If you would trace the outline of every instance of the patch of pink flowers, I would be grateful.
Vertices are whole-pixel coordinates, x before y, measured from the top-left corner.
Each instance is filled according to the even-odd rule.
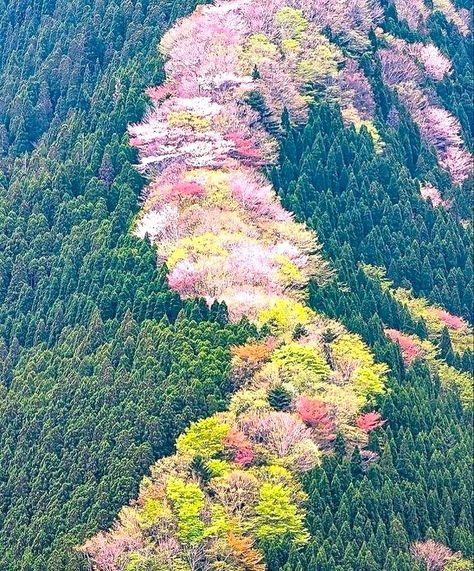
[[[440,166],[449,173],[454,184],[460,184],[472,173],[472,160],[470,154],[464,147],[464,142],[461,135],[461,126],[458,119],[441,106],[426,83],[426,75],[437,81],[442,80],[451,70],[451,61],[433,44],[410,44],[400,39],[390,39],[387,47],[378,50],[384,83],[393,88],[410,113],[426,142],[435,148]],[[438,200],[432,189],[428,188],[433,204]]]
[[[380,414],[374,411],[372,411],[362,415],[358,417],[357,422],[357,427],[365,432],[369,432],[384,425],[386,421],[382,420]]]
[[[449,329],[457,330],[461,330],[465,328],[467,324],[461,317],[457,316],[451,314],[445,310],[440,308],[434,308],[433,312],[437,318],[443,322]]]
[[[385,334],[392,342],[397,343],[400,347],[405,365],[407,366],[411,365],[414,360],[423,356],[423,349],[413,338],[395,329],[384,329]]]
[[[440,194],[438,190],[434,186],[429,183],[423,183],[420,188],[420,192],[423,199],[429,200],[434,208],[441,206],[448,208],[451,206],[451,202],[443,199]]]

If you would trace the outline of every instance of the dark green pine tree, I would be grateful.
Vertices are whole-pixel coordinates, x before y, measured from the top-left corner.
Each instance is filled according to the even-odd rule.
[[[442,331],[440,341],[439,343],[440,355],[447,363],[452,365],[454,361],[454,353],[450,336],[448,328],[444,327]]]
[[[292,401],[291,393],[281,385],[277,385],[268,391],[267,399],[269,403],[272,408],[278,411],[283,411],[288,409]]]

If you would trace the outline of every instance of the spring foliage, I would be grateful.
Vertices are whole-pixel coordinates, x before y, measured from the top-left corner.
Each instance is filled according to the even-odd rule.
[[[290,7],[277,0],[263,5],[238,0],[201,7],[166,33],[159,47],[166,60],[167,84],[147,91],[154,105],[142,123],[130,126],[131,144],[139,150],[140,169],[152,179],[146,191],[144,212],[137,219],[136,234],[154,242],[159,260],[169,268],[168,284],[184,298],[203,297],[209,305],[225,301],[232,321],[245,316],[261,327],[260,340],[235,349],[231,377],[238,388],[227,410],[193,424],[178,438],[175,456],[158,461],[134,505],[123,509],[113,529],[92,539],[82,548],[100,570],[103,551],[118,553],[110,569],[133,565],[137,558],[146,566],[166,565],[178,569],[245,569],[244,556],[255,569],[262,564],[257,552],[264,545],[302,546],[310,539],[304,523],[306,495],[302,491],[300,475],[318,466],[322,455],[343,439],[348,452],[358,459],[368,440],[368,434],[384,424],[379,415],[371,410],[376,396],[384,393],[388,367],[377,362],[361,338],[305,306],[305,289],[310,279],[323,284],[332,274],[319,252],[315,235],[283,209],[271,185],[258,169],[275,161],[278,135],[291,122],[304,121],[310,101],[316,96],[341,103],[343,120],[366,132],[376,152],[383,152],[383,144],[373,122],[375,106],[371,87],[355,60],[345,54],[361,52],[370,45],[369,32],[383,15],[376,0],[332,3],[293,2]],[[437,81],[450,72],[450,62],[433,46],[411,45],[385,37],[386,46],[379,49],[383,80],[398,92],[443,163],[452,152],[464,153],[457,122],[443,107],[424,104],[423,82],[428,76]],[[137,542],[122,544],[128,530]],[[432,345],[426,341],[426,359]]]
[[[320,254],[315,235],[294,220],[281,206],[269,182],[255,169],[271,160],[277,145],[243,97],[250,87],[261,90],[272,113],[286,108],[296,120],[305,106],[305,97],[316,83],[336,85],[343,53],[323,35],[302,8],[268,6],[261,29],[256,31],[255,8],[245,3],[225,3],[198,9],[191,18],[182,21],[163,38],[161,52],[168,58],[166,88],[149,90],[155,106],[143,123],[130,127],[131,143],[140,149],[141,167],[154,177],[147,191],[145,211],[138,221],[136,234],[153,240],[160,260],[167,263],[169,285],[184,297],[204,297],[210,305],[215,300],[226,301],[232,320],[245,315],[271,334],[266,339],[234,349],[232,378],[239,389],[232,398],[229,410],[192,424],[177,440],[177,455],[156,463],[150,480],[145,480],[136,507],[125,507],[114,530],[92,539],[83,547],[99,568],[103,551],[110,551],[127,528],[133,528],[140,548],[124,547],[114,565],[140,558],[150,563],[168,559],[178,566],[186,560],[191,568],[225,565],[231,553],[241,569],[243,556],[234,546],[288,542],[297,546],[309,540],[304,524],[304,500],[298,475],[318,466],[322,453],[331,450],[337,432],[345,437],[348,449],[366,446],[370,423],[361,423],[361,409],[383,392],[387,367],[377,364],[358,335],[349,335],[340,325],[315,314],[304,303],[304,289],[310,278],[323,283],[331,274]],[[352,108],[360,107],[360,116],[368,119],[373,111],[370,88],[354,63],[341,76],[340,86]],[[275,89],[274,75],[284,70],[294,90],[294,103],[287,101]],[[363,86],[366,94],[358,98],[357,84]]]
[[[99,569],[105,568],[102,563],[106,554],[116,553],[115,566],[122,556],[129,562],[139,556],[150,563],[166,556],[177,563],[190,556],[204,566],[217,564],[229,557],[244,557],[233,551],[235,542],[251,546],[285,541],[296,545],[305,543],[309,539],[304,524],[304,495],[301,490],[299,475],[319,465],[322,454],[331,450],[337,433],[344,435],[349,453],[355,445],[362,449],[367,443],[367,434],[384,423],[376,413],[361,414],[361,408],[369,404],[373,396],[384,391],[386,368],[374,362],[372,355],[358,336],[346,333],[342,327],[306,309],[301,314],[305,328],[294,340],[295,322],[280,323],[276,336],[234,348],[232,365],[240,388],[232,398],[229,410],[193,423],[177,440],[175,456],[158,461],[153,468],[151,480],[145,478],[136,506],[123,508],[118,523],[107,535],[101,534],[90,540],[84,547]],[[135,542],[122,543],[132,528]],[[164,548],[173,545],[172,553]]]
[[[379,33],[379,39],[385,46],[377,51],[380,60],[382,77],[385,84],[395,90],[398,96],[408,110],[426,142],[434,147],[441,166],[450,173],[453,183],[459,184],[468,178],[472,170],[472,157],[466,149],[461,134],[461,125],[458,119],[442,106],[432,94],[432,81],[440,82],[451,72],[451,62],[434,44],[411,43],[387,34]]]
[[[466,408],[472,407],[473,389],[473,383],[469,374],[458,370],[452,366],[455,352],[460,355],[472,351],[472,343],[473,333],[472,328],[463,318],[451,314],[441,307],[429,303],[426,299],[417,297],[409,290],[405,288],[395,288],[391,281],[387,279],[384,269],[363,263],[362,267],[366,275],[379,282],[386,294],[390,295],[406,309],[414,319],[421,320],[425,327],[428,339],[422,339],[419,335],[404,333],[392,328],[386,328],[385,333],[390,340],[399,345],[405,364],[410,366],[415,359],[422,359],[426,361],[434,373],[438,375],[444,386],[455,386],[459,391],[461,401]]]

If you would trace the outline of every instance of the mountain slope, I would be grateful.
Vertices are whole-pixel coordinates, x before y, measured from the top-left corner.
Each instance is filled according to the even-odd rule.
[[[361,306],[371,322],[354,322],[381,358],[393,365],[394,385],[404,398],[405,367],[420,359],[429,363],[433,377],[419,365],[407,377],[420,381],[419,399],[427,397],[420,386],[439,392],[437,374],[446,393],[462,391],[464,405],[469,408],[472,397],[469,377],[436,358],[437,347],[422,339],[430,335],[447,359],[448,328],[439,336],[444,323],[448,323],[458,348],[448,359],[459,367],[473,360],[467,349],[473,332],[463,319],[415,298],[416,293],[434,296],[434,279],[415,282],[416,269],[406,262],[398,271],[391,266],[390,275],[411,289],[392,290],[381,270],[359,262],[385,263],[398,257],[389,249],[405,230],[411,246],[420,250],[427,228],[435,228],[433,206],[426,201],[428,184],[444,209],[451,208],[428,179],[452,192],[468,178],[470,160],[461,137],[462,125],[437,102],[428,98],[431,83],[452,72],[449,60],[432,44],[412,43],[374,27],[383,20],[383,12],[376,4],[365,5],[365,16],[326,38],[317,28],[325,18],[334,25],[342,23],[315,3],[298,8],[281,5],[259,7],[239,1],[200,7],[164,36],[159,48],[166,57],[167,82],[148,91],[154,105],[141,124],[130,126],[131,143],[140,150],[140,169],[151,177],[135,233],[156,243],[158,258],[169,266],[168,284],[185,298],[204,296],[210,303],[225,300],[234,321],[245,314],[262,327],[259,340],[234,349],[233,372],[237,390],[227,411],[191,425],[177,440],[177,454],[156,464],[143,482],[137,503],[123,509],[114,528],[84,544],[94,568],[227,569],[299,568],[298,549],[323,540],[317,515],[302,519],[311,504],[300,488],[301,475],[319,464],[318,449],[331,457],[322,466],[346,465],[349,456],[351,469],[346,479],[397,478],[387,459],[397,444],[379,430],[385,422],[367,407],[383,400],[386,367],[375,362],[359,338],[301,305],[299,288],[313,278],[311,302],[321,302],[333,316],[348,317],[330,305],[332,290],[342,303],[361,295],[359,286],[350,291],[342,281],[332,279],[321,260],[306,245],[311,238],[281,210],[264,180],[252,172],[274,162],[274,142],[280,140],[280,166],[268,169],[273,182],[301,219],[334,222],[323,227],[341,280],[362,272],[386,307],[377,315],[375,302]],[[385,525],[393,537],[392,549],[376,556],[355,536],[341,569],[414,568],[408,541],[432,536],[470,550],[462,534],[453,539],[454,516],[449,532],[438,529],[439,513],[427,522],[406,532],[398,506],[386,515]],[[470,238],[455,212],[439,212],[438,226],[444,224],[468,243]],[[404,335],[388,325],[419,333],[421,349],[407,357]],[[336,559],[322,550],[305,560],[325,569],[336,569]],[[465,469],[468,413],[459,422],[462,455],[458,470]],[[471,271],[466,250],[459,246],[459,258],[445,263]],[[445,246],[435,242],[435,252],[424,255],[428,269]],[[329,524],[334,514],[326,510],[325,531],[334,536],[338,531]],[[408,209],[415,209],[424,227],[414,227]],[[469,314],[470,296],[455,306]],[[382,244],[373,241],[383,231],[385,259],[379,254]],[[448,403],[464,416],[456,395]],[[364,52],[366,76],[356,64]],[[416,484],[408,490],[406,502],[413,501]],[[361,534],[362,515],[352,531]],[[398,340],[400,349],[392,347],[387,338]],[[397,425],[397,412],[385,401]],[[335,498],[322,496],[336,510]],[[369,67],[369,54],[380,67]],[[309,105],[315,106],[305,128]],[[349,312],[361,307],[352,299]],[[381,468],[372,465],[382,453]],[[353,524],[350,516],[336,523]],[[302,481],[310,485],[317,472]],[[437,439],[427,425],[427,438]],[[461,19],[455,24],[466,34]],[[348,510],[359,509],[349,500]],[[400,149],[406,139],[411,148]]]
[[[469,490],[461,475],[468,472],[470,387],[461,371],[472,370],[472,352],[465,350],[472,304],[469,151],[472,147],[472,43],[466,2],[343,2],[222,2],[234,19],[210,20],[205,48],[199,45],[199,27],[180,37],[173,28],[161,55],[156,48],[162,33],[180,16],[193,12],[195,2],[4,2],[0,6],[0,169],[0,351],[2,355],[0,421],[0,561],[3,570],[83,569],[88,564],[74,546],[111,525],[120,507],[137,494],[139,481],[157,458],[173,453],[175,440],[198,417],[207,417],[178,438],[178,450],[207,449],[206,432],[188,444],[195,430],[216,418],[221,427],[229,421],[229,394],[243,383],[262,383],[262,369],[280,377],[266,377],[259,394],[238,392],[231,402],[231,415],[253,406],[305,430],[296,452],[275,454],[234,432],[208,467],[200,452],[191,467],[191,479],[202,481],[207,503],[214,485],[236,462],[244,474],[269,465],[267,496],[260,497],[257,542],[251,514],[244,514],[244,538],[233,535],[234,560],[218,545],[220,567],[261,569],[264,561],[268,569],[416,569],[408,544],[431,537],[470,556]],[[209,160],[208,151],[224,170],[240,161],[231,183],[193,171],[185,185],[171,185],[168,177],[146,190],[141,214],[138,199],[145,181],[132,164],[146,157],[148,180],[179,156]],[[213,116],[209,100],[188,108],[172,96],[193,101],[196,64],[202,80],[199,97],[224,98],[229,91],[236,105],[227,108],[224,146],[184,149],[182,144],[203,140]],[[156,569],[159,563],[150,547],[125,536],[101,569]],[[154,533],[161,516],[154,494],[164,461],[152,470],[155,488],[146,485],[133,515],[142,513],[147,492],[153,498],[137,533]],[[184,215],[213,237],[203,242],[190,241],[169,261]],[[228,266],[219,237],[232,218],[232,232],[246,236]],[[216,44],[237,45],[246,36],[242,73]],[[339,400],[311,395],[316,378],[319,392],[341,383]],[[164,112],[149,132],[150,118],[135,126],[152,103]],[[265,170],[286,209],[295,213],[298,224],[285,214],[258,169]],[[229,521],[215,513],[213,537],[227,538]],[[192,525],[209,527],[210,515],[198,507]],[[178,205],[178,219],[157,216],[165,204]],[[360,363],[372,385],[360,400]],[[279,537],[264,525],[280,517]],[[164,80],[163,57],[168,58],[166,87],[149,88]],[[239,26],[244,13],[251,23],[252,36]],[[273,313],[275,298],[292,302]],[[257,322],[228,323],[245,314]],[[321,248],[301,222],[318,232]],[[378,389],[367,372],[380,373]],[[156,256],[169,264],[156,271]],[[154,128],[167,127],[162,140]],[[183,547],[167,545],[175,556]],[[384,271],[395,284],[387,288]],[[170,557],[164,568],[179,564]]]
[[[139,207],[139,194],[143,184],[133,167],[134,155],[124,137],[127,123],[142,115],[145,98],[140,94],[148,83],[160,80],[162,69],[155,47],[169,19],[194,7],[181,3],[173,9],[172,3],[99,4],[39,3],[6,3],[0,10],[2,37],[2,106],[12,105],[16,95],[33,94],[44,78],[52,93],[51,111],[41,139],[29,123],[26,129],[37,148],[25,156],[13,124],[24,116],[20,108],[3,109],[0,118],[8,132],[8,147],[2,161],[0,224],[0,351],[2,355],[0,421],[0,566],[4,569],[72,569],[82,565],[71,548],[99,528],[110,525],[119,506],[135,494],[141,478],[155,458],[170,451],[175,438],[191,420],[222,408],[230,386],[226,378],[230,359],[229,345],[245,341],[248,327],[227,327],[225,313],[217,306],[211,311],[202,303],[181,303],[157,270],[153,248],[128,234],[129,223]],[[95,39],[108,50],[99,61],[84,48]],[[185,378],[189,388],[179,388]]]

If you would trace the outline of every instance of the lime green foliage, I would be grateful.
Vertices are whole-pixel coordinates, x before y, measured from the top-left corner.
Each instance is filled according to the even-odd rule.
[[[335,357],[341,359],[349,359],[357,363],[361,366],[371,367],[374,363],[374,359],[372,354],[366,345],[358,335],[349,333],[345,333],[339,336],[331,345]]]
[[[348,105],[341,112],[345,122],[353,124],[358,133],[363,126],[371,137],[376,153],[381,153],[385,146],[379,133],[372,120],[362,119],[357,109],[352,105]]]
[[[295,544],[305,544],[309,539],[309,535],[305,529],[304,523],[304,517],[301,511],[291,502],[291,492],[281,484],[264,483],[260,490],[260,500],[255,510],[257,515],[255,520],[256,534],[259,539],[274,542],[278,542],[279,540],[291,538]]]
[[[273,334],[282,335],[292,333],[294,329],[297,325],[304,325],[308,323],[314,313],[307,307],[300,303],[288,298],[280,298],[269,308],[261,311],[258,316],[258,322],[262,325],[267,324],[270,328]]]
[[[141,526],[145,528],[153,526],[159,519],[166,519],[172,516],[170,509],[159,500],[151,497],[146,499],[143,506],[139,511],[138,516],[138,520]]]
[[[456,556],[449,560],[444,568],[444,571],[474,571],[474,565],[473,561]]]
[[[375,364],[371,367],[361,367],[355,372],[353,380],[354,384],[354,391],[365,399],[377,394],[381,394],[385,392],[385,376],[387,369],[383,364]]]
[[[174,463],[158,462],[153,471],[151,487],[142,491],[142,508],[130,508],[131,529],[154,528],[139,536],[146,552],[162,553],[165,542],[178,546],[182,558],[197,559],[196,567],[217,571],[244,569],[240,563],[230,562],[226,539],[236,527],[250,546],[257,540],[289,547],[306,543],[310,537],[305,528],[304,495],[299,475],[320,465],[322,450],[330,450],[334,432],[340,432],[351,445],[367,443],[356,427],[357,416],[371,394],[383,391],[383,367],[377,364],[358,336],[340,335],[332,357],[327,319],[306,308],[301,286],[312,276],[322,285],[331,272],[320,254],[315,234],[284,211],[269,183],[252,166],[261,165],[268,136],[254,126],[256,115],[247,113],[243,103],[230,98],[227,116],[224,105],[212,105],[212,109],[204,109],[206,120],[185,111],[167,113],[167,125],[184,130],[190,136],[192,153],[154,180],[156,207],[153,223],[159,255],[168,262],[168,285],[183,296],[236,301],[241,315],[253,320],[258,310],[255,334],[264,339],[265,351],[240,351],[240,373],[230,377],[241,388],[232,398],[229,410],[194,423],[177,439]],[[237,77],[250,71],[262,86],[265,105],[282,104],[288,91],[289,105],[302,86],[307,97],[315,82],[333,85],[343,54],[306,20],[301,10],[285,7],[268,17],[268,25],[275,24],[274,43],[263,33],[249,36],[234,34],[242,41],[228,55],[240,58],[241,67],[221,80],[247,84],[250,78]],[[314,397],[315,418],[308,422],[298,408],[303,396]],[[182,201],[185,191],[173,182],[178,175],[191,183],[191,194],[203,200]],[[183,54],[179,31],[174,39],[168,35],[164,46]],[[189,132],[207,130],[209,121],[216,130],[216,136],[194,137]],[[202,70],[181,66],[192,82]],[[194,108],[208,107],[207,98],[195,98]],[[239,255],[244,261],[238,281],[231,278],[241,266],[235,261]],[[272,74],[272,89],[265,92],[265,74]],[[220,290],[216,286],[222,270],[229,267]],[[152,128],[130,130],[136,134],[153,132]],[[210,168],[182,167],[186,162]],[[169,204],[174,190],[181,198]],[[221,52],[221,43],[208,48]],[[325,418],[320,423],[317,415],[319,408]],[[236,316],[228,302],[231,321]],[[161,229],[163,215],[169,225]],[[226,144],[233,152],[226,158]],[[240,167],[238,156],[247,157]],[[216,155],[208,148],[217,145]],[[227,40],[235,38],[232,29]],[[216,272],[207,271],[213,263]],[[218,85],[219,77],[209,83]]]
[[[199,456],[205,459],[210,459],[224,450],[223,441],[231,428],[227,425],[214,416],[197,421],[194,423],[178,438],[176,447],[179,452],[185,455],[194,457]]]
[[[229,182],[229,175],[225,171],[219,170],[209,170],[198,169],[190,171],[189,176],[190,180],[196,180],[204,184],[206,191],[206,197],[201,204],[205,207],[212,207],[225,205],[226,210],[235,209],[237,205],[233,199],[231,194]]]
[[[382,289],[385,290],[393,286],[393,282],[386,277],[386,270],[382,267],[369,264],[361,263],[360,266],[366,275],[371,278],[378,281],[381,285]]]
[[[213,477],[219,477],[223,476],[231,470],[232,468],[229,462],[219,459],[212,459],[206,462],[206,466],[211,472]]]
[[[275,262],[279,265],[278,272],[279,277],[283,285],[291,285],[303,283],[306,281],[305,278],[299,268],[286,256],[282,255],[277,255],[279,256],[275,256]]]
[[[329,78],[333,78],[337,76],[339,63],[343,60],[342,52],[321,34],[313,33],[312,40],[314,47],[304,52],[303,58],[298,64],[296,68],[297,74],[302,81],[309,83],[320,81]]]
[[[402,288],[396,288],[391,291],[394,298],[407,307],[407,308],[414,318],[423,319],[426,325],[430,337],[434,342],[438,342],[442,331],[446,325],[438,316],[437,312],[443,309],[430,304],[425,298],[416,298],[409,290]],[[450,328],[449,332],[454,352],[462,353],[467,350],[472,349],[472,330],[467,323],[459,329],[454,329]]]
[[[289,7],[284,7],[275,14],[275,19],[276,29],[278,30],[282,40],[281,44],[284,51],[290,51],[298,48],[301,38],[308,27],[309,23],[307,19],[303,15],[303,11]]]
[[[367,275],[380,283],[382,288],[399,302],[404,305],[415,319],[421,319],[425,322],[430,340],[422,340],[417,336],[411,334],[410,338],[422,349],[422,357],[429,365],[432,370],[438,374],[443,386],[455,386],[459,392],[461,402],[465,408],[472,407],[473,397],[473,383],[470,375],[444,363],[439,358],[437,345],[440,339],[441,333],[446,325],[439,317],[439,312],[446,313],[440,308],[430,304],[425,298],[417,298],[406,288],[394,288],[392,282],[386,278],[386,271],[382,268],[365,264],[361,266]],[[459,320],[462,326],[458,329],[450,329],[449,333],[453,349],[459,353],[472,348],[472,330],[466,322],[463,326],[461,320]],[[460,319],[453,316],[454,319]]]
[[[294,342],[286,345],[274,351],[271,361],[283,370],[283,376],[292,379],[300,373],[310,373],[313,380],[325,380],[330,373],[330,369],[322,356],[316,348],[312,346],[305,346]]]
[[[355,334],[345,333],[337,338],[331,345],[334,357],[339,362],[344,366],[345,364],[356,368],[353,375],[354,389],[358,396],[365,400],[376,394],[380,394],[384,392],[384,387],[388,368],[385,364],[379,363],[375,363],[373,355],[359,336]]]
[[[126,565],[123,571],[165,571],[164,566],[159,563],[154,557],[151,558],[136,552],[135,552],[130,555]]]
[[[246,70],[249,74],[254,66],[269,60],[272,60],[278,57],[278,49],[276,45],[270,41],[266,35],[262,33],[250,35],[246,42],[243,49],[242,56],[243,60],[246,65]]]
[[[172,462],[160,460],[142,489],[142,508],[130,508],[121,519],[122,530],[129,521],[131,533],[137,528],[154,538],[150,546],[159,554],[162,539],[174,536],[184,549],[198,549],[209,565],[220,564],[222,554],[228,554],[227,538],[236,531],[252,543],[259,540],[267,544],[284,542],[287,546],[304,544],[310,539],[304,523],[306,495],[303,491],[299,475],[320,465],[323,446],[330,447],[331,438],[320,431],[309,428],[298,412],[299,397],[307,395],[326,403],[332,420],[326,430],[341,432],[349,442],[363,445],[366,441],[354,425],[362,407],[372,395],[382,391],[386,367],[375,363],[372,355],[358,336],[345,333],[342,326],[317,315],[299,302],[281,298],[264,314],[263,324],[276,333],[276,337],[268,337],[254,356],[248,345],[234,353],[254,358],[244,386],[234,394],[228,410],[192,424],[177,440],[177,453]],[[293,338],[297,324],[304,326],[297,337]],[[325,360],[331,359],[331,368]]]
[[[271,409],[267,399],[267,394],[264,389],[250,390],[244,390],[237,391],[232,397],[229,407],[229,411],[234,414],[239,415],[252,412],[262,412]]]
[[[210,233],[204,234],[187,238],[184,238],[178,242],[174,250],[167,260],[167,264],[169,268],[173,268],[178,262],[187,258],[192,254],[199,255],[210,255],[227,256],[227,251],[221,246],[222,236],[217,236]]]
[[[381,153],[384,147],[384,143],[381,138],[379,133],[372,120],[360,120],[354,123],[356,130],[360,131],[361,127],[365,127],[365,128],[371,137],[374,145],[374,148],[377,153]]]
[[[127,565],[123,569],[126,571],[191,571],[191,568],[187,562],[173,554],[172,559],[170,554],[166,552],[157,556],[144,554],[135,552],[132,552],[128,557]]]
[[[229,519],[223,506],[219,505],[213,505],[211,508],[211,521],[210,526],[206,530],[205,534],[207,537],[212,536],[219,538],[223,538],[236,527],[230,519]]]
[[[207,130],[210,126],[209,120],[203,117],[200,117],[188,111],[177,111],[175,112],[170,112],[168,115],[167,120],[170,125],[175,127],[190,128],[195,131],[203,131]]]
[[[437,367],[439,376],[443,386],[455,386],[459,392],[459,396],[464,408],[472,408],[473,404],[473,383],[472,376],[465,372],[462,372],[444,363],[438,363]]]
[[[169,478],[166,487],[167,496],[171,501],[177,514],[178,526],[178,536],[181,541],[188,544],[196,544],[203,540],[205,533],[205,526],[201,518],[201,513],[204,506],[204,495],[197,483],[187,483],[178,478]]]

